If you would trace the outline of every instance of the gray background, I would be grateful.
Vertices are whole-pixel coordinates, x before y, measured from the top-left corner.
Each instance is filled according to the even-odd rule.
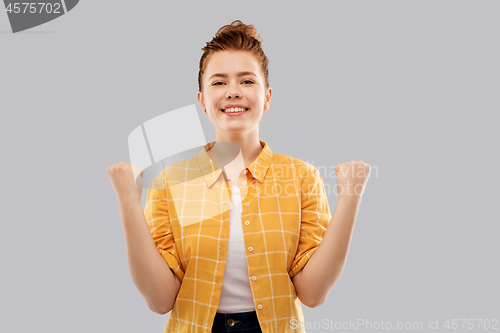
[[[496,1],[400,1],[261,2],[206,2],[126,1],[82,1],[69,14],[23,33],[11,34],[6,12],[0,12],[0,106],[2,110],[2,207],[0,304],[2,308],[1,332],[163,332],[168,317],[151,312],[130,278],[117,199],[105,172],[107,165],[128,160],[127,136],[135,127],[162,113],[196,103],[198,63],[204,46],[221,26],[237,19],[254,24],[264,39],[263,47],[270,60],[270,83],[274,91],[272,113],[261,122],[260,137],[274,150],[333,170],[335,164],[362,159],[378,169],[368,183],[356,224],[344,273],[322,306],[312,309],[303,306],[306,322],[347,322],[362,319],[374,322],[423,322],[425,331],[429,320],[439,320],[440,330],[446,319],[499,319],[498,218],[498,130],[500,55],[498,42],[500,2]],[[214,128],[197,106],[208,140],[215,140]],[[325,186],[334,189],[337,179],[322,171]],[[338,198],[331,189],[328,196],[332,213]]]

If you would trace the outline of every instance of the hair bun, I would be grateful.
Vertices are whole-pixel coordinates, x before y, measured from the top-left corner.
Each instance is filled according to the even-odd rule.
[[[223,37],[225,35],[233,31],[236,31],[241,33],[247,36],[255,38],[257,41],[262,42],[262,39],[260,35],[257,31],[253,24],[245,25],[247,24],[245,24],[239,20],[234,20],[231,24],[227,25],[225,25],[218,30],[215,36],[217,38]]]

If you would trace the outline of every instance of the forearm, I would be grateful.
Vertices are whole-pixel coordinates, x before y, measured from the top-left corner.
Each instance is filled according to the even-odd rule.
[[[151,310],[158,313],[166,313],[171,310],[177,296],[181,283],[177,276],[172,271],[158,251],[155,245],[144,215],[141,202],[136,200],[119,200],[119,206],[125,238],[128,265],[131,276],[134,283],[146,301]]]
[[[326,300],[327,296],[340,277],[342,273],[347,257],[350,242],[361,198],[356,198],[344,199],[340,198],[332,215],[332,218],[323,239],[318,248],[298,275],[297,281],[293,280],[295,285],[299,299],[303,299],[313,307],[321,304]]]

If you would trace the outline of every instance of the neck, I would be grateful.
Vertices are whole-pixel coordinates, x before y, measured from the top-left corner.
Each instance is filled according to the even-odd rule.
[[[216,142],[229,142],[234,144],[238,146],[240,150],[240,156],[237,157],[242,159],[245,168],[249,166],[259,155],[263,148],[260,143],[258,132],[251,135],[241,135],[241,133],[216,133]],[[223,152],[217,149],[217,144],[215,144],[213,154],[217,153],[221,154]],[[219,145],[219,149],[224,148],[224,145]]]

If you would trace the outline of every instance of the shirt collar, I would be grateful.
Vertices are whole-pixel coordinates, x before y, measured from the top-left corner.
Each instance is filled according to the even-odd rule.
[[[202,174],[208,187],[211,187],[215,183],[222,173],[222,169],[215,164],[210,157],[208,151],[212,148],[216,141],[207,143],[200,152],[198,156],[198,163]],[[254,178],[255,178],[262,183],[267,172],[271,164],[273,153],[267,143],[259,139],[261,145],[263,148],[256,159],[247,168]]]

